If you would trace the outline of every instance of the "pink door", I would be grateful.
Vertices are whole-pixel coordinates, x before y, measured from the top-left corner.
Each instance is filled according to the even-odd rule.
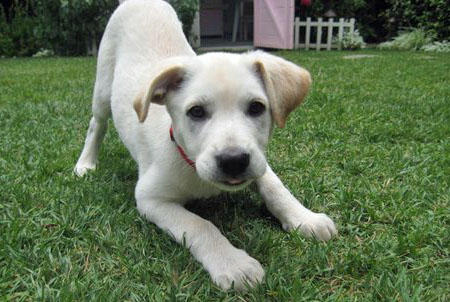
[[[254,46],[259,47],[286,49],[293,49],[294,40],[294,19],[295,7],[294,0],[254,0]]]

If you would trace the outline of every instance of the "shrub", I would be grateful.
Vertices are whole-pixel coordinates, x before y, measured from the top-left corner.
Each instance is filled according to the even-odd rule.
[[[33,0],[37,3],[36,8],[37,15],[41,19],[39,30],[43,39],[43,48],[52,49],[59,54],[66,55],[78,55],[95,54],[103,32],[109,17],[118,4],[118,0]]]
[[[47,57],[51,57],[55,55],[55,54],[52,50],[46,49],[40,49],[38,52],[33,55],[33,57],[38,58]]]
[[[1,32],[0,30],[0,57],[8,57],[13,56],[15,52],[14,49],[14,44],[12,40],[9,35],[2,30]]]
[[[433,40],[433,34],[422,29],[413,29],[413,30],[402,32],[396,37],[391,41],[386,42],[379,44],[378,48],[384,50],[420,50],[424,46],[431,43]]]
[[[3,9],[1,5],[0,8],[0,56],[12,56],[14,52],[14,47],[12,39],[10,36],[9,31],[9,24],[7,23],[5,14]]]
[[[15,1],[12,7],[9,11],[10,19],[12,19],[8,22],[7,18],[2,6],[0,6],[0,56],[29,56],[36,52],[41,46],[41,42],[38,36],[37,31],[39,24],[38,20],[28,13],[33,9],[31,1]]]
[[[338,39],[334,41],[338,44],[339,44],[342,49],[349,50],[355,50],[363,48],[365,48],[366,44],[363,39],[358,30],[355,30],[353,33],[349,32],[345,32],[342,39],[340,40]]]
[[[440,42],[438,41],[436,41],[430,44],[428,44],[422,47],[421,50],[428,52],[435,52],[446,53],[450,53],[450,42],[445,40]]]

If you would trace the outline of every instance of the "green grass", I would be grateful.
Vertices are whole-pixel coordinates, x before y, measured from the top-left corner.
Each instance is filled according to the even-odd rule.
[[[211,283],[208,275],[186,250],[138,214],[133,195],[137,174],[136,166],[111,126],[102,148],[99,169],[82,179],[73,176],[72,170],[82,146],[90,115],[90,100],[94,80],[95,60],[91,58],[0,59],[0,300],[29,301],[41,300],[76,301],[351,301],[448,301],[450,278],[449,242],[450,118],[450,54],[364,51],[360,53],[377,55],[373,58],[343,60],[344,52],[283,52],[279,54],[310,69],[314,80],[313,89],[305,104],[292,114],[286,128],[276,130],[268,152],[269,159],[274,169],[293,193],[314,211],[326,212],[337,222],[340,235],[327,244],[305,239],[295,233],[285,233],[264,207],[259,196],[251,191],[225,196],[192,207],[193,211],[214,222],[231,242],[260,261],[265,268],[267,277],[263,285],[247,293],[223,292]]]

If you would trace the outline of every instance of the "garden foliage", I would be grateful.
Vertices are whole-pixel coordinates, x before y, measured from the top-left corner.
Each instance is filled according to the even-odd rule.
[[[446,40],[440,41],[435,41],[435,35],[433,31],[426,31],[422,29],[410,29],[402,32],[396,37],[393,40],[382,43],[378,45],[378,48],[382,50],[419,50],[429,52],[437,52],[446,53],[450,52],[450,42]]]
[[[0,56],[27,56],[32,55],[42,49],[49,49],[61,55],[82,55],[95,53],[101,36],[109,16],[117,5],[117,0],[29,0],[21,1],[15,0],[6,12],[1,5],[0,24]]]
[[[420,49],[427,52],[435,52],[446,53],[450,53],[450,41],[447,41],[446,40],[439,42],[440,41],[435,41],[435,42],[425,45]]]
[[[388,0],[389,8],[384,14],[389,18],[395,28],[408,28],[412,27],[417,28],[421,28],[427,31],[433,32],[438,40],[441,40],[450,37],[450,6],[448,0],[398,0]]]
[[[355,17],[357,20],[357,26],[365,40],[369,42],[381,42],[397,35],[398,31],[407,28],[422,28],[427,31],[431,31],[435,34],[437,39],[441,40],[450,38],[450,5],[448,5],[448,0],[381,0],[377,1],[361,0],[324,0],[322,1],[312,1],[312,7],[301,8],[301,13],[305,14],[311,17],[322,17],[330,8],[334,11],[337,17],[342,17],[346,18]]]
[[[0,4],[0,56],[27,56],[32,55],[43,49],[48,49],[59,55],[78,55],[95,54],[102,34],[109,17],[118,4],[118,0],[9,0]],[[450,40],[450,7],[447,0],[382,0],[378,1],[360,0],[324,0],[322,1],[312,1],[312,5],[308,7],[299,7],[300,16],[322,17],[331,9],[335,12],[337,17],[349,18],[354,16],[357,20],[357,27],[364,40],[370,43],[385,41],[397,35],[398,31],[407,28],[420,28],[430,33],[439,40]],[[173,5],[183,23],[183,29],[185,33],[189,33],[198,5],[199,0],[166,0]]]
[[[420,29],[412,29],[414,30],[406,31],[401,33],[391,41],[386,42],[379,44],[379,49],[388,50],[420,50],[424,46],[430,44],[433,40],[433,34],[424,30]]]
[[[103,31],[110,16],[118,4],[118,0],[28,0],[22,1],[14,0],[12,5],[6,9],[0,4],[0,56],[30,56],[44,49],[50,50],[60,55],[83,55],[96,53]],[[198,0],[174,0],[171,2],[183,23],[184,32],[189,32],[198,6]]]
[[[11,9],[7,12],[6,12],[0,4],[0,56],[27,56],[32,55],[35,51],[41,47],[40,41],[36,38],[39,36],[39,30],[40,26],[38,18],[30,16],[29,12],[34,10],[29,1],[24,1],[21,5],[13,5]],[[12,17],[8,18],[7,14]]]

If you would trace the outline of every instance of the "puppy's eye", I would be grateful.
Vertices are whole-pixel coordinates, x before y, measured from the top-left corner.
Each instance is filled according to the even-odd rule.
[[[248,114],[253,117],[257,117],[264,113],[265,109],[265,105],[262,103],[258,101],[252,101],[249,106],[248,109]]]
[[[202,106],[197,106],[199,105],[195,106],[194,106],[188,110],[187,114],[191,119],[196,120],[201,120],[205,118],[206,118],[206,111],[204,107]]]

